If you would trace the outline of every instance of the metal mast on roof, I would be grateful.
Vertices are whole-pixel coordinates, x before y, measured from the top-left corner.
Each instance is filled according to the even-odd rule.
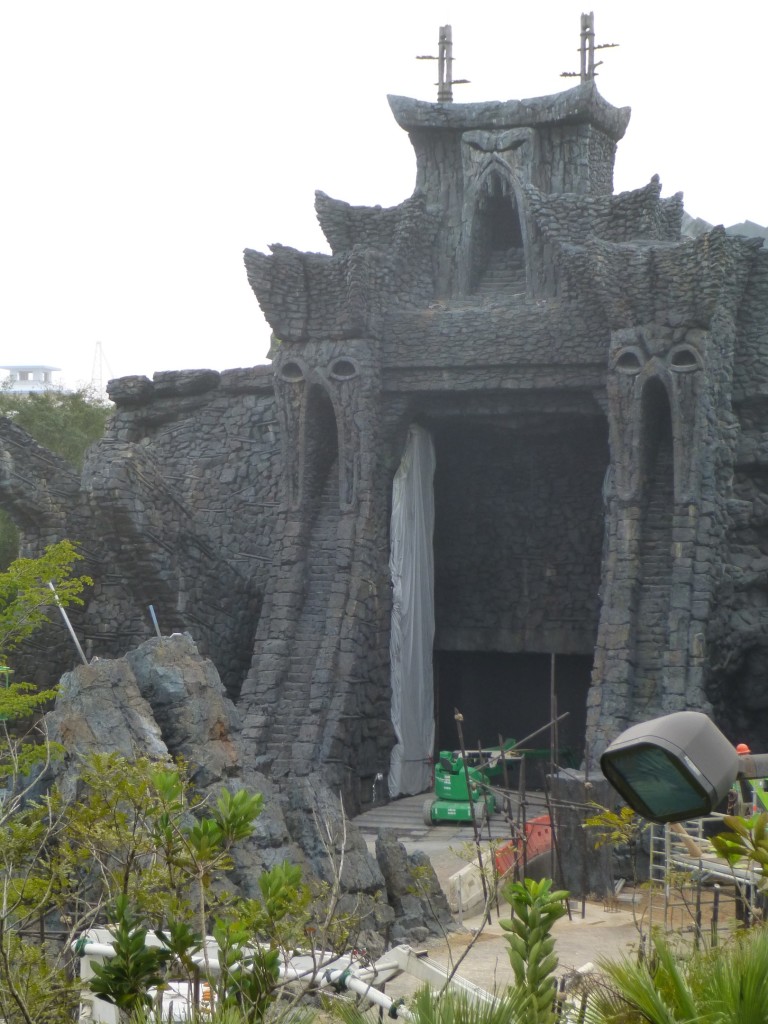
[[[468,80],[464,79],[454,80],[452,76],[452,65],[453,61],[452,48],[452,30],[450,25],[440,26],[439,33],[438,56],[428,55],[416,56],[420,60],[438,60],[438,94],[437,99],[439,103],[453,101],[452,86],[460,84],[468,84]]]
[[[614,43],[595,45],[594,12],[588,14],[582,13],[581,18],[580,65],[580,72],[562,72],[560,77],[580,77],[581,83],[594,80],[597,74],[596,70],[604,61],[595,61],[595,50],[614,48],[619,45]]]

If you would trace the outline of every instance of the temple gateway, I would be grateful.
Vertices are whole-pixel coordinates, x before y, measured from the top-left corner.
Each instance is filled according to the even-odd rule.
[[[468,104],[389,97],[393,116],[414,144],[417,172],[415,193],[395,208],[354,207],[318,192],[315,207],[332,254],[303,253],[280,245],[245,255],[248,279],[274,333],[271,365],[225,371],[191,370],[112,380],[108,391],[117,408],[104,438],[91,449],[81,474],[4,421],[0,499],[21,529],[25,555],[63,536],[80,542],[95,587],[73,623],[89,655],[116,656],[152,635],[151,604],[162,632],[187,631],[214,662],[238,708],[253,764],[279,783],[317,771],[343,794],[352,812],[379,798],[427,789],[435,751],[456,746],[455,709],[471,746],[526,735],[563,711],[558,743],[577,763],[594,758],[628,724],[679,709],[707,710],[732,739],[768,750],[768,257],[761,241],[716,229],[684,236],[682,195],[662,199],[658,177],[631,192],[613,194],[614,157],[631,112],[606,103],[589,74],[574,89],[534,99]],[[68,639],[53,627],[31,674],[46,682],[73,663]]]

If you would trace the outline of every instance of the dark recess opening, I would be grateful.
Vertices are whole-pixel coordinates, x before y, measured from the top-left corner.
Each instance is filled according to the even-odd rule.
[[[514,194],[508,182],[504,182],[498,173],[490,173],[486,179],[478,198],[472,233],[472,256],[470,289],[475,290],[485,275],[489,273],[502,279],[519,274],[523,266],[523,239],[521,225]]]
[[[434,657],[437,749],[456,749],[455,707],[463,713],[466,746],[496,745],[499,734],[519,740],[550,721],[550,655],[555,654],[555,690],[559,712],[570,712],[559,728],[560,750],[571,752],[570,762],[580,764],[584,753],[586,706],[597,629],[603,530],[602,488],[608,458],[605,420],[599,415],[560,414],[554,401],[547,410],[542,395],[526,414],[452,418],[429,423],[436,447],[435,498],[435,632]],[[537,748],[550,746],[546,732],[532,742]]]
[[[435,681],[437,722],[436,735],[438,749],[457,749],[458,742],[454,708],[464,715],[463,728],[467,748],[497,744],[499,734],[519,740],[545,725],[550,719],[550,682],[551,660],[548,654],[526,653],[435,651]],[[560,655],[555,658],[555,689],[558,713],[569,712],[569,717],[558,725],[560,764],[578,765],[583,757],[586,722],[586,700],[592,665],[591,655]],[[548,748],[551,742],[548,729],[525,746]]]
[[[313,386],[308,397],[306,418],[305,439],[306,450],[304,461],[304,500],[312,506],[316,506],[327,487],[327,480],[331,470],[337,468],[338,456],[338,433],[336,419],[332,404],[326,392],[318,386]]]
[[[511,196],[502,194],[498,189],[489,199],[483,213],[489,224],[489,246],[491,250],[505,250],[522,247],[522,235],[518,215]]]

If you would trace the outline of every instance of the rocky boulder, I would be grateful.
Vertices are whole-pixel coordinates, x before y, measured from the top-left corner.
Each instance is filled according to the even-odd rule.
[[[393,908],[395,919],[392,926],[391,937],[393,943],[422,942],[431,936],[444,936],[446,932],[456,927],[445,895],[429,859],[422,851],[416,851],[409,855],[393,830],[382,829],[376,839],[376,857],[385,879],[388,904]]]
[[[331,884],[338,875],[341,893],[338,911],[360,920],[354,943],[377,955],[384,947],[384,936],[391,931],[396,913],[388,902],[385,878],[358,830],[345,816],[340,800],[317,775],[286,779],[281,790],[253,766],[259,751],[250,751],[241,738],[239,712],[226,693],[213,663],[200,655],[192,638],[186,633],[148,640],[123,658],[96,660],[63,675],[55,708],[46,718],[50,738],[64,746],[67,755],[57,769],[58,780],[69,799],[77,795],[78,767],[84,757],[94,753],[115,753],[128,758],[147,756],[152,758],[183,757],[190,767],[193,784],[204,795],[213,795],[223,786],[263,793],[264,807],[250,841],[237,847],[232,881],[244,895],[256,896],[259,873],[286,859],[302,866],[305,875]],[[408,926],[399,931],[408,938]]]
[[[149,705],[169,750],[174,754],[183,754],[193,768],[193,782],[202,787],[214,783],[221,784],[229,777],[238,777],[242,768],[243,760],[238,737],[241,727],[240,717],[225,692],[218,673],[212,662],[200,655],[194,642],[188,634],[175,634],[168,638],[153,638],[125,655],[125,660],[133,671],[142,695]]]

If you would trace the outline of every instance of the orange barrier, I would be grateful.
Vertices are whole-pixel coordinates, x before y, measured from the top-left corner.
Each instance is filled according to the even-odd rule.
[[[552,834],[551,823],[549,815],[543,815],[526,821],[525,831],[526,837],[526,861],[531,861],[540,854],[548,852],[552,846]],[[495,859],[496,871],[500,877],[511,873],[517,863],[522,861],[522,839],[511,839],[498,846],[495,851]]]

